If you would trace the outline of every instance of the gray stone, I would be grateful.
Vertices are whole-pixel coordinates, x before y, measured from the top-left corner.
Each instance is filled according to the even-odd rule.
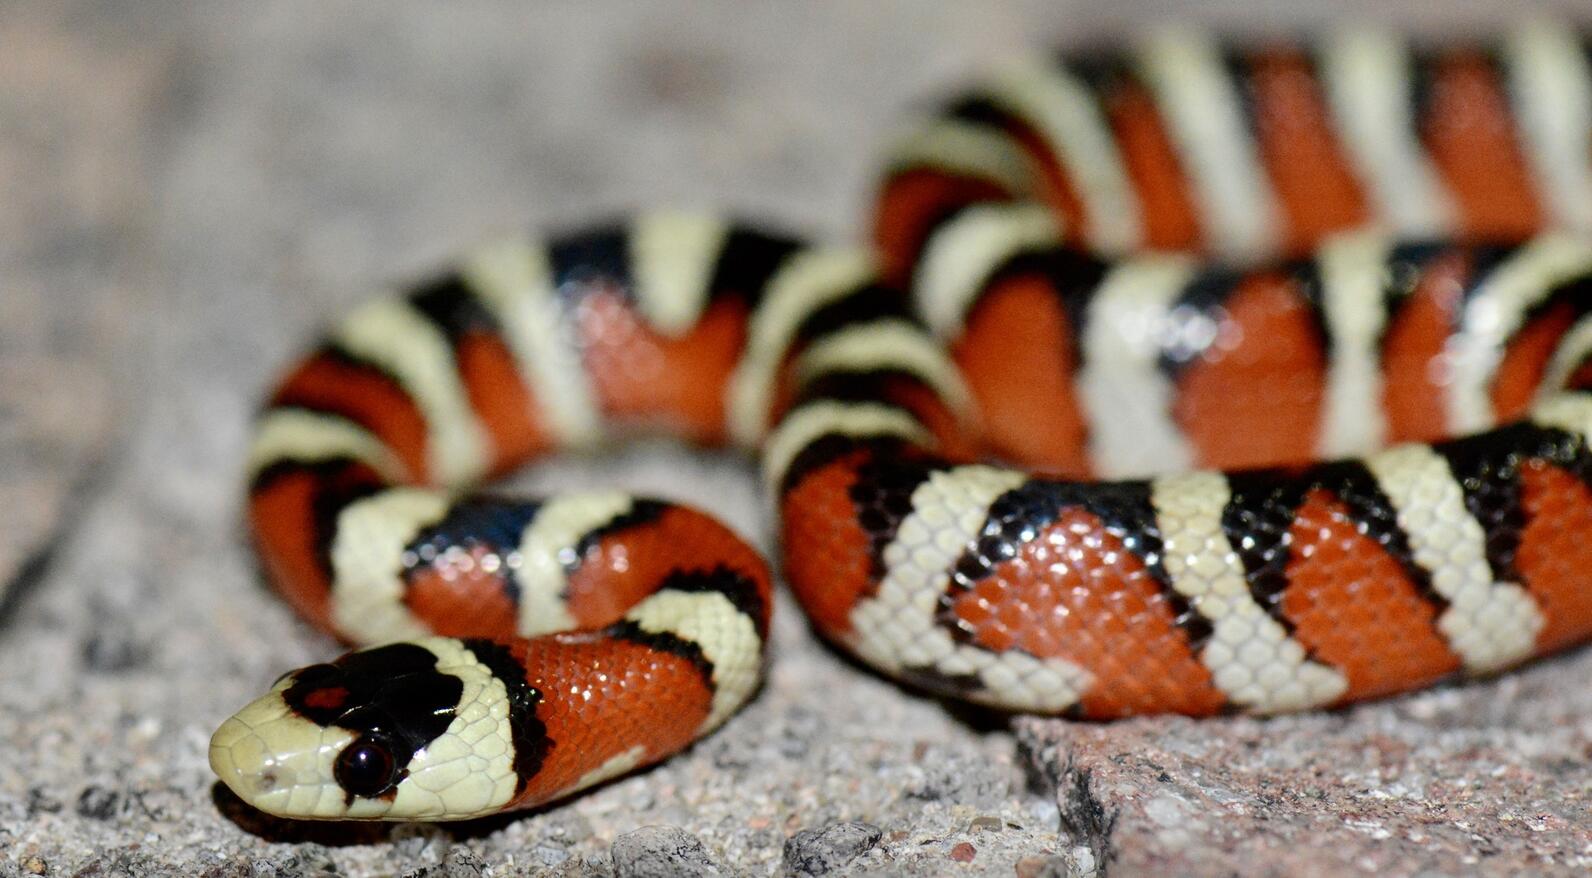
[[[818,830],[802,830],[793,835],[784,845],[784,867],[786,874],[794,876],[823,876],[845,866],[878,844],[883,833],[879,827],[868,823],[855,821],[834,824]]]
[[[1131,873],[1198,874],[1249,873],[1261,862],[1272,873],[1338,874],[1368,870],[1381,874],[1458,873],[1484,875],[1575,874],[1589,867],[1585,754],[1592,743],[1585,717],[1592,714],[1592,694],[1580,684],[1592,668],[1592,656],[1582,654],[1535,665],[1492,683],[1460,686],[1342,711],[1263,719],[1144,718],[1103,726],[1024,718],[1016,723],[1019,740],[1038,773],[1051,779],[1069,849],[1104,867]]]
[[[404,878],[479,878],[485,873],[486,864],[480,857],[464,848],[455,847],[448,850],[441,862],[435,865],[423,867],[404,873]]]
[[[620,878],[668,878],[672,876],[716,876],[728,874],[708,854],[698,838],[685,830],[672,826],[647,826],[625,834],[615,839],[611,852],[616,874]]]
[[[328,878],[341,874],[336,864],[325,849],[317,845],[307,844],[295,850],[267,859],[262,859],[251,862],[236,862],[227,864],[219,868],[217,878],[221,875],[236,875],[248,878]]]

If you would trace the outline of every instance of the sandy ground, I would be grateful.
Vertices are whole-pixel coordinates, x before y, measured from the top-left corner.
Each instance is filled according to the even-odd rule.
[[[836,241],[856,236],[877,158],[913,103],[1015,50],[1077,41],[1164,19],[1176,3],[834,3],[743,6],[735,3],[139,4],[66,1],[0,5],[0,510],[0,582],[6,582],[0,648],[0,875],[376,875],[957,874],[1039,876],[1078,874],[1584,874],[1592,865],[1592,655],[1582,652],[1500,679],[1347,711],[1280,720],[1150,721],[1098,726],[992,717],[948,708],[887,684],[816,645],[788,600],[778,608],[775,667],[762,695],[720,733],[663,766],[538,813],[451,828],[296,825],[263,818],[216,790],[204,757],[214,724],[284,669],[334,652],[262,588],[239,529],[240,471],[248,418],[265,383],[318,326],[355,299],[505,228],[556,228],[654,203],[728,210]],[[766,545],[766,527],[744,463],[646,447],[607,461],[564,461],[530,473],[526,485],[618,484],[699,502]],[[1202,18],[1251,33],[1371,16],[1432,30],[1471,30],[1508,13],[1476,3],[1249,3],[1203,5]]]

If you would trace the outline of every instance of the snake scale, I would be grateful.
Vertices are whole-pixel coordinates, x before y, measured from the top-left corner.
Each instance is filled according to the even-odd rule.
[[[890,155],[865,248],[823,247],[719,218],[661,212],[543,240],[515,236],[484,245],[419,284],[356,308],[277,384],[257,424],[249,459],[249,520],[272,583],[303,616],[362,650],[288,674],[214,733],[211,766],[246,803],[301,818],[460,819],[538,805],[668,756],[722,724],[756,691],[766,659],[773,577],[765,560],[724,525],[685,505],[604,490],[524,500],[475,487],[540,456],[646,430],[756,453],[777,529],[782,573],[819,635],[884,674],[945,696],[1010,710],[1102,719],[1149,713],[1269,713],[1326,708],[1507,668],[1586,639],[1592,615],[1592,45],[1566,28],[1534,23],[1474,45],[1429,45],[1358,31],[1304,43],[1237,43],[1173,32],[1120,48],[1032,58],[1005,67],[921,118]]]

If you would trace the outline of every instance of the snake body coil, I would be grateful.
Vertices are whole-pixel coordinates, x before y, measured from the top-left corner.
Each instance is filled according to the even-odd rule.
[[[421,286],[359,308],[281,382],[261,417],[251,453],[250,519],[273,582],[304,616],[365,650],[289,674],[215,733],[210,762],[241,798],[271,813],[314,818],[453,819],[533,806],[669,755],[724,722],[756,689],[766,654],[772,579],[762,558],[721,524],[684,506],[606,491],[523,501],[473,493],[470,486],[545,453],[640,429],[757,451],[778,523],[784,575],[820,634],[882,672],[951,696],[1009,709],[1105,719],[1145,713],[1279,712],[1334,706],[1499,670],[1586,639],[1592,626],[1592,244],[1592,83],[1586,46],[1564,31],[1536,25],[1487,46],[1410,50],[1390,38],[1356,35],[1305,47],[1228,48],[1186,36],[1153,39],[1133,50],[1017,65],[947,106],[900,146],[883,182],[870,251],[828,250],[708,218],[659,214],[542,243],[517,239],[485,246]]]

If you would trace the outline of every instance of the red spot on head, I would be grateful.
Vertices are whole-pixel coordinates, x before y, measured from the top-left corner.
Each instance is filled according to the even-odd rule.
[[[339,710],[345,705],[350,694],[347,688],[340,686],[333,686],[317,689],[305,695],[302,700],[304,705],[313,708],[324,710]]]

